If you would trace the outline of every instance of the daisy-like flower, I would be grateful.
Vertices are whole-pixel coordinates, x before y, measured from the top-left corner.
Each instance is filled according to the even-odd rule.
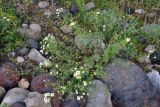
[[[82,98],[79,96],[77,96],[77,100],[80,100]]]
[[[87,82],[85,81],[83,81],[84,86],[87,86]]]
[[[130,42],[131,38],[126,38],[126,41],[129,42]]]

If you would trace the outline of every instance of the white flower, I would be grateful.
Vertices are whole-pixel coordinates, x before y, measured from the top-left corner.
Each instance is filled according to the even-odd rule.
[[[96,14],[100,14],[100,12],[96,12]]]
[[[51,93],[50,96],[53,97],[54,95],[54,93]]]
[[[77,88],[75,93],[78,94]]]
[[[58,64],[56,64],[55,67],[58,67]]]
[[[126,41],[129,42],[130,42],[131,38],[126,38]]]
[[[11,19],[7,19],[8,23],[10,20]]]
[[[87,82],[85,81],[83,81],[84,86],[87,86]]]
[[[77,23],[75,22],[73,22],[69,25],[72,26],[73,26]]]
[[[77,100],[80,100],[82,98],[79,96],[77,96]]]
[[[76,71],[76,74],[79,75],[80,75],[80,71]]]
[[[41,50],[40,51],[43,55],[43,50]]]

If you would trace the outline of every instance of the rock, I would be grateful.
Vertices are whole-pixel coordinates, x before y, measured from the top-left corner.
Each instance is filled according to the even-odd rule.
[[[147,16],[145,17],[150,18],[155,18],[157,16],[157,12],[152,12],[145,15]]]
[[[85,6],[86,11],[87,10],[90,10],[94,8],[95,7],[95,3],[93,2],[88,2]]]
[[[22,28],[27,29],[29,29],[29,25],[24,23],[22,24]]]
[[[145,48],[145,52],[152,53],[155,51],[155,46],[154,45],[150,45]]]
[[[27,89],[29,88],[30,84],[27,79],[23,78],[19,81],[18,85],[20,88]]]
[[[145,11],[142,9],[135,9],[135,13],[140,14],[145,14]]]
[[[33,80],[31,82],[31,89],[32,91],[36,91],[43,94],[45,93],[49,93],[53,92],[53,89],[52,84],[55,80],[55,79],[51,77],[46,74],[41,74],[33,78]]]
[[[22,55],[26,55],[29,51],[29,49],[27,48],[21,48],[23,49],[19,49],[15,52],[18,54]]]
[[[111,96],[110,92],[108,90],[107,86],[100,81],[99,80],[95,80],[93,81],[94,85],[92,88],[91,86],[88,92],[89,94],[87,105],[86,103],[86,107],[112,107]]]
[[[38,7],[41,9],[47,8],[49,6],[49,2],[45,1],[42,1],[38,3]]]
[[[32,39],[29,39],[28,38],[27,43],[30,48],[39,49],[39,43],[36,41]]]
[[[129,28],[129,23],[126,22],[122,22],[121,26],[122,26],[124,30],[125,30]]]
[[[63,100],[62,105],[62,107],[85,107],[85,106],[76,100],[74,99],[71,100],[71,99],[67,100]]]
[[[44,13],[44,14],[48,19],[52,14],[52,12],[50,10],[46,10]]]
[[[159,107],[160,105],[160,103],[158,99],[156,98],[160,97],[160,95],[156,88],[156,87],[153,86],[148,77],[142,69],[137,65],[132,62],[125,59],[116,59],[115,61],[105,67],[104,69],[107,74],[106,81],[105,81],[112,95],[112,99],[117,103],[119,107],[144,107],[142,106],[150,107],[154,107],[152,106]]]
[[[148,76],[153,85],[158,88],[159,91],[160,89],[160,76],[158,71],[152,69],[152,72],[147,73]]]
[[[20,16],[24,14],[24,6],[20,4],[19,4],[16,9],[16,15]]]
[[[138,58],[138,62],[147,64],[151,63],[151,62],[148,56],[143,56]]]
[[[135,9],[131,7],[125,7],[124,10],[124,12],[128,14],[132,14],[135,13]]]
[[[40,38],[41,29],[40,25],[36,24],[31,24],[29,28],[30,28],[29,31],[30,29],[29,36],[29,37],[35,40],[39,40]]]
[[[31,0],[32,2],[32,4],[34,4],[38,2],[38,0]]]
[[[27,95],[29,96],[24,100],[26,105],[26,107],[52,107],[51,104],[52,103],[45,103],[44,100],[44,96],[41,94],[37,92],[31,92]]]
[[[7,93],[2,101],[1,105],[5,104],[6,103],[8,105],[12,105],[14,103],[18,102],[22,102],[23,103],[25,98],[27,98],[29,91],[27,90],[25,90],[21,88],[12,88],[14,89],[10,89]]]
[[[155,51],[151,54],[150,55],[149,57],[152,64],[156,64],[160,65],[160,51]]]
[[[25,103],[21,102],[17,102],[13,103],[10,107],[26,107]]]
[[[66,34],[73,32],[72,31],[72,30],[69,26],[65,25],[61,27],[61,31]]]
[[[54,92],[54,95],[51,99],[51,103],[52,107],[61,107],[60,95],[56,92]]]
[[[16,59],[18,63],[23,63],[25,61],[23,57],[19,56],[18,55],[17,59]]]
[[[77,5],[73,4],[74,5],[71,5],[70,9],[70,13],[75,15],[76,14],[79,12],[79,9]]]
[[[7,63],[3,64],[0,68],[0,86],[4,86],[3,87],[8,89],[11,88],[15,87],[17,84],[20,78],[19,74],[18,76],[17,68],[14,64],[10,63]]]
[[[31,49],[28,55],[28,58],[31,60],[33,60],[39,63],[42,62],[42,63],[47,60],[47,59],[42,56],[39,52],[40,51],[38,51],[35,49]]]
[[[160,28],[160,24],[147,24],[143,26],[142,25],[141,30],[146,33],[149,37],[154,38],[156,38],[160,36],[160,32],[159,34]]]
[[[6,92],[6,90],[2,87],[0,85],[0,102],[4,96]]]

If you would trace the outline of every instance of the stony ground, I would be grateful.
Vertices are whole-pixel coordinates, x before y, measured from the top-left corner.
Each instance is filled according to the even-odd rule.
[[[61,93],[54,93],[54,96],[50,100],[52,101],[45,103],[44,101],[45,93],[53,93],[53,88],[48,84],[54,83],[55,79],[44,73],[40,73],[39,75],[35,76],[32,72],[31,68],[40,63],[47,61],[48,56],[40,52],[40,41],[42,37],[42,34],[54,34],[56,38],[63,42],[67,45],[77,45],[77,47],[81,47],[76,40],[78,41],[79,39],[74,40],[74,35],[71,28],[67,25],[63,25],[62,21],[53,14],[54,11],[56,13],[57,9],[59,9],[62,7],[57,3],[51,4],[46,1],[42,1],[32,0],[32,4],[27,8],[30,20],[25,19],[17,30],[18,33],[27,37],[26,43],[28,48],[24,47],[16,50],[8,55],[8,57],[2,58],[0,69],[0,96],[1,106],[6,103],[10,107],[160,107],[160,75],[159,77],[160,51],[156,50],[154,45],[149,44],[144,50],[147,54],[142,57],[138,58],[137,63],[123,58],[117,58],[112,62],[104,67],[107,77],[102,79],[103,78],[96,78],[93,82],[95,83],[95,87],[90,87],[88,90],[91,96],[84,98],[79,101],[75,99],[68,99],[64,97],[63,100],[59,99]],[[77,12],[77,8],[73,6],[70,11],[67,9],[63,9],[60,13],[60,17],[69,13],[70,12],[74,14]],[[157,17],[159,18],[159,11],[155,11],[157,12],[147,13],[147,17],[151,19]],[[142,27],[143,30],[147,32],[151,26],[156,26],[156,28],[160,28],[159,24],[149,24]],[[129,11],[134,13],[133,16],[137,13],[143,18],[143,12],[146,10],[139,9],[131,11]],[[23,5],[19,4],[16,11],[20,17],[23,12]],[[95,7],[94,2],[89,2],[86,6],[86,10],[90,10]],[[19,73],[28,74],[22,77],[19,74]],[[128,7],[123,10],[127,13]],[[14,63],[8,60],[14,60]],[[102,48],[103,50],[103,42],[102,44]],[[158,22],[159,20],[155,20]],[[148,73],[145,72],[148,71]]]

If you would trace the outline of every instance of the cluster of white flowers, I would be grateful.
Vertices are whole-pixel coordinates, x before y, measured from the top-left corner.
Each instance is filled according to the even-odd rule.
[[[43,61],[45,62],[40,62],[39,65],[40,67],[44,66],[45,67],[50,67],[51,66],[51,62],[48,60]]]
[[[10,22],[10,18],[4,17],[2,18],[8,22]]]
[[[126,42],[130,42],[131,38],[126,38]]]
[[[77,79],[81,79],[81,73],[78,69],[74,74],[74,77]]]
[[[59,18],[60,17],[60,13],[61,13],[65,10],[63,8],[59,8],[57,9],[56,10],[56,14]]]
[[[52,97],[54,97],[54,93],[45,93],[44,96],[44,101],[45,103],[49,103]]]

